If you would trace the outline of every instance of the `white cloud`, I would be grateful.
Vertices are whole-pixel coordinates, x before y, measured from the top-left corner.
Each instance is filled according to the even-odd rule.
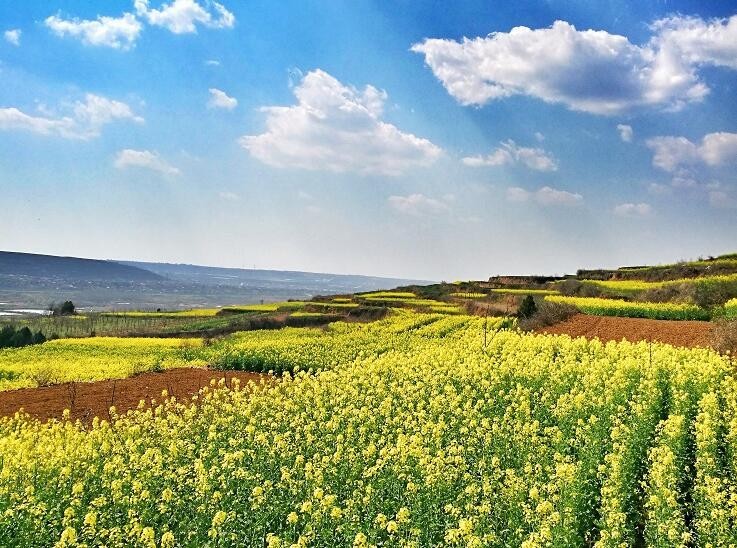
[[[654,106],[677,109],[688,103],[701,100],[710,90],[699,77],[698,68],[705,64],[737,68],[737,15],[727,20],[704,21],[694,18],[674,17],[658,21],[652,25],[654,36],[644,45],[635,45],[623,36],[592,30],[580,31],[566,21],[557,21],[549,28],[533,29],[521,27],[459,42],[448,39],[428,39],[411,47],[412,51],[424,54],[426,63],[451,95],[463,105],[482,105],[490,101],[516,95],[527,95],[551,103],[562,104],[573,110],[610,115],[640,107]]]
[[[209,28],[221,29],[234,27],[235,16],[218,2],[207,0],[203,5],[194,0],[174,0],[168,4],[163,4],[160,9],[149,9],[149,0],[134,0],[134,6],[137,14],[151,25],[163,27],[176,34],[197,33],[197,23]]]
[[[737,162],[737,133],[718,132],[708,134],[703,137],[701,143],[697,144],[684,137],[662,136],[649,139],[646,144],[653,152],[653,165],[665,171],[677,173],[683,178],[682,167],[687,166],[692,166],[696,164],[705,164],[712,167]]]
[[[143,118],[135,114],[128,104],[88,93],[83,101],[78,101],[66,106],[64,115],[57,115],[53,113],[45,112],[43,116],[35,116],[27,114],[16,108],[0,108],[0,130],[24,130],[43,135],[54,135],[70,139],[80,139],[85,140],[98,137],[103,127],[117,120],[128,120],[138,123],[143,123]]]
[[[615,215],[626,217],[645,217],[650,215],[653,211],[651,206],[646,203],[623,203],[615,206],[614,211]]]
[[[535,132],[534,134],[535,138],[538,142],[542,142],[545,140],[545,136],[543,133],[539,132]]]
[[[217,67],[221,65],[221,62],[217,60],[211,59],[205,61],[205,65],[209,66],[213,66]]]
[[[633,138],[633,129],[630,125],[622,124],[618,124],[617,127],[621,140],[625,142],[631,142]]]
[[[20,46],[20,41],[22,33],[21,29],[10,29],[5,31],[4,32],[4,39],[9,43],[15,46]]]
[[[657,32],[656,42],[664,49],[684,59],[692,65],[706,64],[737,69],[737,14],[727,19],[715,19],[707,21],[697,17],[685,17],[679,16],[666,18],[655,22],[652,26],[653,30]]]
[[[114,162],[115,167],[119,169],[124,169],[130,167],[134,167],[147,169],[158,172],[165,175],[178,175],[180,170],[162,159],[158,153],[145,150],[124,149],[118,152]]]
[[[237,194],[232,192],[226,191],[222,191],[218,194],[221,199],[228,201],[239,201],[241,197]]]
[[[398,175],[410,169],[430,165],[442,154],[442,150],[428,140],[401,131],[395,126],[382,120],[383,108],[388,94],[370,85],[361,90],[345,85],[323,70],[313,70],[305,75],[300,84],[293,89],[298,104],[287,107],[278,106],[261,108],[267,115],[265,132],[259,135],[242,136],[239,142],[253,157],[272,166],[336,172],[356,172],[362,174]]]
[[[583,196],[577,193],[573,193],[544,186],[536,191],[531,192],[519,187],[511,187],[507,189],[507,200],[511,202],[524,202],[533,201],[544,206],[555,206],[559,205],[566,206],[576,206],[583,203]]]
[[[207,104],[207,108],[217,108],[231,110],[235,108],[238,103],[237,99],[229,96],[224,92],[216,88],[209,88],[210,97]]]
[[[400,213],[415,216],[424,216],[441,214],[449,211],[449,206],[445,203],[437,199],[431,198],[419,193],[415,193],[407,196],[401,196],[393,195],[388,198],[388,203],[391,208]]]
[[[498,166],[519,163],[525,164],[528,168],[539,171],[553,171],[557,170],[557,164],[554,158],[547,152],[540,148],[518,147],[515,142],[511,140],[507,140],[499,147],[486,156],[477,155],[477,156],[463,158],[462,162],[467,165],[472,167],[491,166]]]
[[[100,16],[95,20],[63,19],[58,15],[48,17],[45,21],[45,25],[57,35],[61,37],[69,36],[80,39],[84,44],[96,46],[104,46],[116,49],[127,50],[133,47],[142,29],[142,25],[132,13],[125,13],[119,18]]]

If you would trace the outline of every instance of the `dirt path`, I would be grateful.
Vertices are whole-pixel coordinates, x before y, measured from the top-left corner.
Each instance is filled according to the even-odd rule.
[[[131,378],[93,382],[67,383],[48,387],[23,389],[0,392],[0,416],[11,416],[21,408],[27,413],[42,420],[61,417],[64,409],[70,409],[72,418],[90,422],[96,416],[107,420],[109,416],[109,409],[113,404],[119,413],[135,408],[141,400],[160,399],[163,390],[181,400],[190,397],[198,392],[200,388],[209,385],[211,379],[225,378],[229,387],[233,378],[239,379],[242,387],[250,380],[258,382],[269,377],[258,373],[214,370],[195,368],[180,368],[154,373],[145,373]]]
[[[662,342],[683,347],[709,346],[710,338],[713,327],[713,323],[701,321],[685,321],[655,320],[635,318],[611,317],[578,314],[565,321],[542,329],[539,331],[554,334],[567,334],[574,337],[583,336],[590,338],[596,337],[603,341],[626,339],[633,342],[644,340]]]

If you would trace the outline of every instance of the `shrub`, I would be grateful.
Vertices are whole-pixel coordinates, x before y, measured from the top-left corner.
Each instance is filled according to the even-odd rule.
[[[579,312],[576,307],[566,304],[547,301],[541,301],[537,307],[537,311],[529,318],[519,320],[519,326],[522,330],[527,331],[536,330],[565,321]]]
[[[711,335],[711,346],[720,353],[724,353],[728,352],[733,355],[737,355],[737,320],[721,320],[716,323]]]
[[[572,279],[568,279],[561,282],[558,287],[561,294],[568,296],[593,297],[597,297],[602,294],[602,289],[597,284],[589,283],[584,283],[578,280]]]
[[[517,312],[517,316],[522,319],[526,319],[530,318],[534,315],[537,310],[537,306],[534,299],[532,295],[527,295],[522,301],[519,307]]]
[[[11,347],[18,348],[34,344],[41,344],[47,340],[41,331],[34,333],[26,326],[20,328],[16,328],[11,325],[7,325],[0,330],[0,349]]]

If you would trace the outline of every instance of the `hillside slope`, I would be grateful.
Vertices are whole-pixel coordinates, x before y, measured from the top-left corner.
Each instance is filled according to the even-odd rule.
[[[133,266],[110,261],[15,252],[0,251],[0,276],[6,276],[51,279],[59,279],[85,281],[130,282],[157,281],[163,280],[162,276],[153,272]]]

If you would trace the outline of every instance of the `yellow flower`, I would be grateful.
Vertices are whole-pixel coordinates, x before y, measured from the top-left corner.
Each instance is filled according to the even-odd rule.
[[[161,548],[174,548],[175,542],[175,537],[171,531],[167,531],[162,535],[161,540]]]
[[[213,517],[212,522],[212,528],[216,528],[222,525],[226,520],[227,516],[226,512],[225,512],[221,510],[217,511]]]

